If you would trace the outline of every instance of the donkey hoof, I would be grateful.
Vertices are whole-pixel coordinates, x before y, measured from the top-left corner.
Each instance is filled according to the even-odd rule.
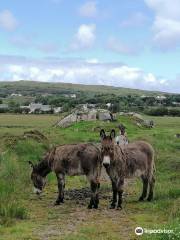
[[[98,205],[94,205],[94,209],[98,209]]]
[[[152,197],[149,197],[148,196],[147,201],[151,202],[153,199]]]
[[[92,209],[93,208],[91,204],[89,204],[88,207],[88,209]]]
[[[115,209],[116,205],[115,207],[115,204],[111,204],[109,207],[109,209]]]
[[[56,206],[61,204],[64,203],[64,200],[56,200],[54,204]]]
[[[144,198],[141,196],[138,201],[144,201]]]
[[[122,206],[117,206],[116,210],[122,210]]]

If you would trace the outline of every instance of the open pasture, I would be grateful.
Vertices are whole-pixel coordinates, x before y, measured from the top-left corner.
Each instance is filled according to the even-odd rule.
[[[180,239],[180,229],[179,225],[180,219],[180,140],[174,136],[180,129],[180,118],[166,117],[154,117],[155,128],[151,129],[138,128],[128,117],[119,117],[118,122],[106,123],[108,122],[80,122],[66,129],[55,128],[53,125],[59,118],[58,116],[48,115],[12,115],[0,114],[0,240],[22,240],[26,239],[39,240],[49,239],[51,240],[64,239],[72,240],[105,239],[129,239],[127,240],[139,239],[134,232],[135,227],[139,226],[149,229],[174,229],[174,235],[156,234],[144,234],[140,239]],[[141,181],[131,180],[126,185],[123,204],[123,209],[120,211],[108,209],[111,192],[110,182],[106,179],[101,182],[100,203],[98,210],[88,210],[87,205],[89,198],[89,184],[84,177],[67,177],[66,184],[65,204],[58,206],[52,206],[57,194],[57,186],[55,177],[52,173],[48,177],[48,182],[44,192],[41,197],[35,196],[32,192],[32,184],[30,180],[30,174],[31,170],[28,161],[37,162],[50,145],[84,142],[99,142],[99,130],[103,128],[109,131],[113,128],[117,128],[119,122],[126,124],[129,140],[143,139],[151,143],[155,149],[156,175],[155,198],[153,202],[137,202],[141,189]],[[32,139],[20,140],[14,142],[14,144],[9,144],[6,138],[16,137],[20,135],[25,131],[37,129],[44,134],[48,139],[48,141],[37,141]]]

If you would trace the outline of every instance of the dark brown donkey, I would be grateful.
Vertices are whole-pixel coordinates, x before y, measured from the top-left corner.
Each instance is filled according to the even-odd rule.
[[[31,174],[31,178],[35,187],[35,191],[38,195],[42,191],[45,185],[45,179],[48,173],[54,171],[56,175],[58,183],[58,188],[59,192],[58,197],[55,203],[57,205],[64,202],[65,175],[71,175],[69,176],[80,175],[86,175],[88,180],[89,179],[92,192],[92,196],[88,208],[98,208],[99,199],[98,198],[99,180],[101,169],[102,163],[100,159],[100,151],[95,145],[91,144],[76,144],[72,145],[64,145],[58,146],[49,151],[45,156],[42,161],[40,161],[37,165],[33,165],[33,163],[29,162],[33,169]]]
[[[151,145],[143,141],[137,141],[133,143],[123,146],[116,145],[114,140],[115,136],[115,130],[112,130],[110,136],[106,136],[105,132],[103,129],[100,131],[101,141],[101,155],[104,167],[106,168],[107,173],[111,179],[112,185],[113,195],[112,202],[110,208],[115,208],[117,202],[117,208],[121,208],[124,180],[125,178],[134,177],[141,177],[143,184],[143,189],[142,194],[139,199],[141,202],[145,199],[147,195],[148,185],[149,187],[149,193],[147,199],[149,201],[151,201],[153,197],[153,191],[155,182],[154,173],[154,151]],[[117,196],[118,198],[118,204],[117,201]]]

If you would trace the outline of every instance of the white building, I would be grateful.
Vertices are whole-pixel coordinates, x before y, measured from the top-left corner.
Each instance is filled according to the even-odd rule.
[[[19,94],[13,93],[9,96],[13,97],[16,96],[21,97],[23,95],[21,94],[17,93]]]
[[[53,109],[54,113],[57,113],[55,114],[60,113],[63,111],[63,107],[56,107]]]
[[[112,105],[112,103],[106,103],[106,105],[109,109]]]
[[[44,113],[49,112],[53,109],[52,108],[50,105],[43,105],[40,103],[32,103],[28,106],[20,106],[21,109],[29,109],[29,113],[35,113],[37,111]]]
[[[161,101],[166,99],[166,96],[160,95],[162,96],[158,96],[157,95],[156,100],[160,100]]]

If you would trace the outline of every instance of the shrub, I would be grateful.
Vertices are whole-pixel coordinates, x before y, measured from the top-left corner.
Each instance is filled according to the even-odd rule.
[[[169,110],[168,114],[171,116],[180,116],[180,109],[173,108],[169,109]]]
[[[146,114],[148,115],[157,116],[161,116],[168,115],[168,109],[164,107],[160,107],[156,108],[152,108],[145,111]]]
[[[145,114],[155,116],[163,116],[167,115],[172,116],[180,116],[180,109],[175,108],[171,108],[169,109],[165,107],[160,107],[156,108],[151,108],[144,111]]]
[[[12,218],[23,219],[27,218],[27,211],[25,207],[21,206],[20,205],[20,204],[16,202],[18,201],[14,201],[14,202],[3,203],[3,201],[0,205],[0,216],[6,218],[6,219],[8,218]]]

